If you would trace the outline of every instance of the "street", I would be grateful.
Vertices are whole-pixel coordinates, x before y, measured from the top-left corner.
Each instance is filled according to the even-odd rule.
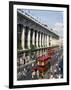
[[[61,47],[52,57],[50,61],[51,65],[50,69],[46,71],[46,72],[43,79],[51,79],[55,78],[56,79],[64,77],[63,76],[63,50]],[[29,80],[40,79],[40,76],[38,76],[39,74],[37,76],[37,73],[33,79],[32,76],[32,69],[36,67],[37,69],[38,66],[36,62],[36,60],[32,60],[34,61],[31,61],[27,64],[23,66],[24,65],[20,66],[20,69],[19,67],[17,68],[21,70],[20,71],[17,75],[17,79],[20,80]]]
[[[53,56],[51,62],[52,60],[52,64],[50,68],[45,75],[44,78],[50,79],[51,78],[58,78],[63,77],[63,57],[62,53],[63,55],[63,50],[61,49]]]

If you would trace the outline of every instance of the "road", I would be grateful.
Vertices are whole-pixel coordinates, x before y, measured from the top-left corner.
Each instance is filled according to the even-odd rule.
[[[62,78],[63,76],[63,50],[61,48],[52,58],[52,64],[50,68],[46,73],[44,77],[44,78],[48,79],[52,78],[50,79],[55,78]],[[53,64],[53,62],[54,62],[54,63]]]

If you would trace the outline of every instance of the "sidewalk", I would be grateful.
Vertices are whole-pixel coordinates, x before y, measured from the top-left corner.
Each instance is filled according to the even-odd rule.
[[[31,62],[24,64],[26,65],[17,66],[17,70],[18,69],[21,68],[19,69],[26,67],[26,66],[31,64],[35,62],[37,60],[32,60],[34,61],[29,61]]]

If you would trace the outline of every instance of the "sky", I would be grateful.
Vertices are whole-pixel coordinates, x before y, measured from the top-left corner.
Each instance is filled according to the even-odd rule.
[[[41,23],[46,24],[47,24],[48,27],[53,29],[56,33],[62,37],[63,37],[63,12],[61,11],[57,11],[43,10],[38,10],[28,9],[30,10],[25,9],[24,11],[31,15],[35,18],[39,20]]]

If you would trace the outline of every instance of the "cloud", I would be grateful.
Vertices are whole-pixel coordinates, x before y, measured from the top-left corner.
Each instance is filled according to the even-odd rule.
[[[64,26],[63,23],[59,22],[57,22],[54,26],[53,28],[54,32],[55,32],[62,37],[63,37],[64,28],[63,30]]]

